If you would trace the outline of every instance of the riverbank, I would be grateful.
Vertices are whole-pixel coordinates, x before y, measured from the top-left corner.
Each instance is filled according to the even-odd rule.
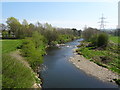
[[[71,59],[68,61],[71,61],[78,69],[82,70],[86,73],[91,75],[92,76],[96,77],[101,80],[104,81],[111,82],[115,82],[114,79],[119,79],[118,74],[114,73],[106,68],[102,67],[98,65],[93,62],[92,62],[81,55],[79,55],[75,52],[74,51],[74,56],[69,58]]]
[[[31,70],[31,71],[35,76],[34,77],[36,81],[34,83],[32,87],[35,88],[41,88],[41,83],[37,83],[37,81],[41,81],[40,77],[39,79],[39,74],[38,74],[32,70],[32,69],[29,64],[25,59],[24,56],[23,58],[20,52],[20,50],[17,50],[12,52],[11,51],[10,56],[16,59],[17,61],[18,59],[18,62],[22,63],[22,64]]]
[[[21,51],[19,50],[22,50],[18,48],[20,48],[22,44],[22,40],[1,40],[2,46],[2,88],[12,88],[16,87],[17,88],[39,88],[40,90],[41,86],[41,81],[38,77],[40,76],[30,67],[30,65],[27,60],[26,58],[21,55]]]

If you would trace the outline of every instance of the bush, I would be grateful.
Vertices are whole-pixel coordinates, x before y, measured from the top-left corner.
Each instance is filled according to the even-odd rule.
[[[37,67],[39,67],[37,66],[43,62],[42,58],[43,60],[43,56],[46,52],[45,51],[45,38],[41,35],[38,33],[36,32],[32,34],[34,35],[30,38],[26,38],[23,42],[22,47],[22,51],[21,49],[22,53],[23,56],[24,54],[25,58],[26,56],[29,63],[33,70],[36,70]]]
[[[102,47],[104,48],[105,47],[108,45],[108,35],[105,33],[101,33],[97,35],[93,35],[90,39],[91,42],[93,46]]]
[[[108,35],[106,33],[103,33],[99,34],[97,42],[97,46],[99,47],[103,46],[106,47],[108,43]]]
[[[59,43],[57,41],[53,41],[49,44],[54,46]]]
[[[87,41],[91,41],[90,40],[92,37],[93,36],[99,33],[100,33],[100,31],[96,29],[92,28],[89,28],[85,29],[82,33],[83,38]]]
[[[35,70],[38,65],[42,63],[42,56],[43,50],[41,53],[40,51],[42,50],[36,49],[36,45],[34,43],[31,39],[32,38],[26,38],[23,42],[22,50],[20,51],[22,51],[22,55],[24,55],[32,68],[33,69]]]
[[[69,35],[59,35],[58,37],[58,41],[57,39],[58,43],[63,43],[73,40],[74,37]]]
[[[95,36],[92,36],[90,40],[93,46],[97,46],[98,39],[98,35],[93,35]]]

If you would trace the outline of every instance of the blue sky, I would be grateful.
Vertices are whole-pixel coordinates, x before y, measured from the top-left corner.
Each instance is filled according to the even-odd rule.
[[[2,2],[2,19],[4,23],[6,19],[11,16],[17,18],[21,23],[23,19],[25,19],[30,23],[34,23],[34,24],[38,21],[42,23],[48,22],[49,23],[53,25],[53,26],[60,27],[72,28],[83,29],[85,25],[90,26],[95,28],[99,28],[99,23],[98,23],[102,14],[103,13],[106,18],[106,20],[108,23],[106,24],[106,28],[116,28],[118,20],[118,10],[117,3],[103,2]]]

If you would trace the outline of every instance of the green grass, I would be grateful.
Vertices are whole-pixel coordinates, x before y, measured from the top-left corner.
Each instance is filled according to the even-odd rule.
[[[120,37],[118,36],[109,36],[109,40],[110,40],[115,43],[120,43],[120,39],[119,41]]]
[[[101,66],[106,66],[105,67],[109,66],[109,69],[115,72],[120,73],[120,61],[118,57],[118,54],[111,52],[107,50],[94,50],[90,49],[87,47],[81,47],[77,49],[77,50],[78,55],[80,53],[81,54],[88,59],[92,60],[97,64]],[[104,57],[108,58],[109,59],[111,60],[109,62],[104,64],[103,61],[102,63],[100,58],[101,56]],[[102,64],[103,62],[103,65]]]
[[[22,40],[1,40],[0,43],[2,43],[2,46],[1,47],[3,48],[0,48],[1,49],[2,49],[2,54],[3,53],[8,53],[17,49],[17,47],[21,45],[22,44]],[[1,50],[0,50],[0,51],[1,51]]]
[[[8,55],[4,54],[2,56],[2,64],[3,62],[2,67],[3,65],[2,70],[2,87],[5,88],[31,88],[31,87],[35,82],[34,74],[31,69],[27,67],[20,61]]]
[[[9,55],[10,52],[15,50],[21,47],[23,41],[22,39],[20,40],[16,39],[18,40],[2,40],[1,39],[0,44],[2,48],[2,88],[34,88],[32,87],[35,82],[37,83],[41,83],[40,79],[36,77],[36,73],[33,72],[33,70],[23,64],[24,63],[19,60],[16,59],[18,58],[15,58]],[[31,46],[30,47],[31,49]]]

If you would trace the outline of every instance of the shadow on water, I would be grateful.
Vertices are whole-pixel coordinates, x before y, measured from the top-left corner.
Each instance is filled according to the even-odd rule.
[[[81,39],[77,39],[79,40],[75,40],[71,42],[65,44],[65,46],[55,47],[48,48],[47,53],[46,57],[45,55],[44,57],[44,61],[43,65],[44,67],[42,71],[41,72],[41,78],[43,79],[43,83],[42,87],[45,88],[117,88],[117,85],[116,85],[109,83],[103,82],[99,80],[94,77],[88,75],[82,71],[78,69],[70,62],[69,63],[69,59],[73,54],[73,49],[75,49],[77,44],[78,45],[79,45],[79,41],[83,40]]]

